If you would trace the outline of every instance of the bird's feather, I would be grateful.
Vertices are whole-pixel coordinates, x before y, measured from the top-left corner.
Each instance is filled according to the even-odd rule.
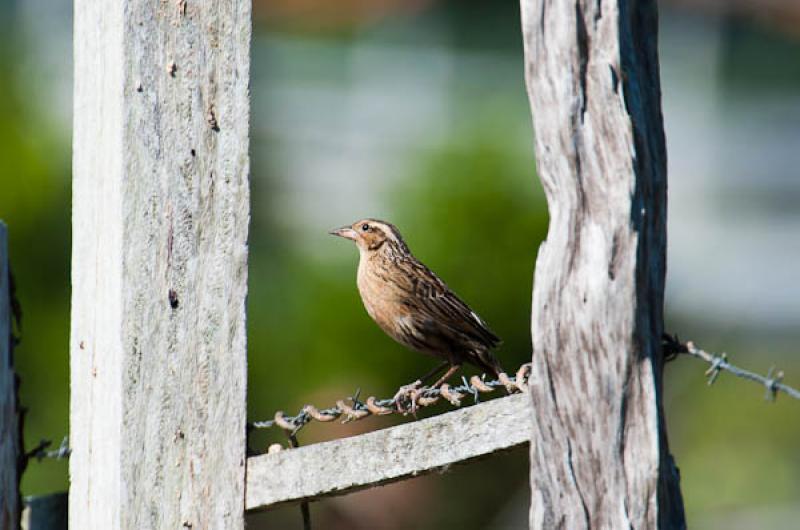
[[[499,373],[503,370],[491,351],[502,342],[482,319],[433,272],[412,254],[395,226],[372,218],[352,224],[349,234],[356,234],[361,256],[358,272],[358,287],[367,312],[387,334],[410,348],[442,358],[455,365],[467,362],[489,372]]]

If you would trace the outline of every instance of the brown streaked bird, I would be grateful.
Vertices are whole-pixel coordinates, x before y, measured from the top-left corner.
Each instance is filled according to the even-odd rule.
[[[500,344],[500,340],[480,317],[464,302],[432,271],[413,256],[397,228],[388,222],[372,219],[364,219],[329,233],[356,242],[360,255],[357,277],[357,284],[364,305],[369,315],[389,336],[410,349],[440,358],[444,362],[419,380],[402,388],[395,399],[412,392],[427,379],[449,367],[447,371],[433,386],[440,386],[466,362],[498,376],[503,370],[491,351]]]

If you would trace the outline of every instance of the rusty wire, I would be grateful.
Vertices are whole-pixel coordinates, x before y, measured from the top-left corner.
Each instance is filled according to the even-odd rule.
[[[262,429],[279,426],[291,437],[311,421],[328,422],[342,419],[342,423],[358,420],[371,415],[383,415],[397,413],[405,414],[414,413],[417,409],[433,405],[443,398],[454,406],[459,407],[463,398],[471,396],[476,404],[480,401],[480,394],[491,392],[503,386],[509,393],[524,392],[531,368],[530,362],[519,367],[513,378],[502,372],[496,380],[487,381],[484,377],[473,376],[468,380],[462,376],[462,384],[455,386],[444,384],[437,388],[422,387],[410,392],[414,395],[413,404],[410,396],[403,396],[398,400],[393,398],[379,399],[372,396],[361,402],[358,391],[350,398],[338,400],[335,406],[321,410],[307,404],[296,416],[287,416],[281,411],[276,412],[272,420],[249,423],[247,429]],[[771,366],[766,376],[740,368],[730,363],[726,353],[714,354],[697,347],[693,341],[681,342],[677,336],[664,334],[662,343],[665,360],[671,360],[680,355],[687,355],[701,360],[710,365],[705,372],[709,386],[713,384],[723,371],[738,377],[759,383],[765,388],[765,400],[774,401],[780,391],[793,398],[800,400],[800,391],[782,382],[785,374]],[[49,440],[44,440],[25,454],[26,461],[32,459],[67,459],[71,455],[67,436],[56,450],[48,450],[53,443]]]
[[[274,419],[249,423],[251,429],[264,429],[276,426],[293,435],[313,420],[327,422],[342,419],[342,423],[359,420],[372,415],[383,415],[395,413],[407,414],[414,413],[420,408],[435,404],[442,398],[458,408],[465,397],[471,396],[476,404],[480,401],[480,394],[491,392],[501,387],[510,393],[524,392],[527,388],[526,384],[530,371],[530,363],[526,363],[519,368],[513,378],[502,372],[496,380],[485,380],[485,376],[473,376],[468,380],[462,376],[462,384],[455,386],[444,384],[437,388],[423,387],[408,392],[414,397],[402,396],[398,399],[393,398],[379,399],[372,396],[363,401],[359,400],[360,390],[350,398],[338,400],[335,406],[321,410],[311,405],[307,405],[294,416],[288,416],[282,411],[275,412]]]
[[[397,413],[407,414],[420,408],[432,405],[443,398],[458,408],[463,398],[471,395],[477,404],[480,395],[504,386],[509,393],[524,391],[531,367],[529,362],[521,366],[514,377],[509,377],[504,373],[499,375],[497,380],[486,381],[484,377],[474,376],[468,380],[462,377],[462,384],[454,387],[445,384],[438,388],[423,387],[414,391],[414,404],[406,395],[399,399],[378,399],[372,396],[361,402],[358,391],[350,398],[338,400],[333,407],[321,410],[308,404],[294,416],[288,416],[282,411],[275,412],[274,419],[249,423],[249,429],[263,429],[277,426],[289,433],[295,434],[313,420],[320,422],[330,422],[341,418],[343,423],[359,420],[372,415],[381,415]],[[686,355],[703,360],[711,366],[705,371],[709,385],[714,383],[723,370],[738,377],[756,382],[766,387],[766,400],[774,401],[778,392],[782,392],[795,399],[800,400],[800,391],[782,382],[785,373],[771,368],[765,376],[738,367],[728,362],[726,353],[717,355],[698,348],[692,341],[683,343],[675,336],[665,334],[663,338],[664,357],[669,361],[680,355]]]
[[[47,449],[52,445],[52,441],[44,439],[39,442],[34,448],[25,453],[24,457],[26,461],[34,458],[38,461],[45,459],[56,459],[54,460],[68,459],[71,453],[68,436],[65,436],[57,449],[51,450]]]
[[[668,360],[680,354],[687,355],[704,361],[711,366],[705,372],[709,386],[715,382],[722,371],[726,371],[738,377],[760,383],[765,389],[765,399],[772,402],[776,399],[778,392],[782,392],[795,399],[800,400],[800,391],[782,382],[784,375],[783,371],[776,371],[774,366],[770,368],[766,376],[761,375],[738,367],[728,362],[726,353],[716,354],[710,353],[697,347],[693,341],[682,342],[675,336],[664,334],[663,339],[663,346],[665,355]]]

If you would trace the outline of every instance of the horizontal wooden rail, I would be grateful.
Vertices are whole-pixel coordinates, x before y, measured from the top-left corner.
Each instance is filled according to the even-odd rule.
[[[423,474],[527,443],[530,438],[531,426],[530,397],[526,394],[517,394],[425,419],[353,437],[248,458],[245,505],[247,510],[267,509],[290,503],[342,494]]]

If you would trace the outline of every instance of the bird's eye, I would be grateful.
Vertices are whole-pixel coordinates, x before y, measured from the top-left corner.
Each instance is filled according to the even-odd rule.
[[[365,223],[361,226],[362,231],[369,231],[370,227],[369,224]]]

